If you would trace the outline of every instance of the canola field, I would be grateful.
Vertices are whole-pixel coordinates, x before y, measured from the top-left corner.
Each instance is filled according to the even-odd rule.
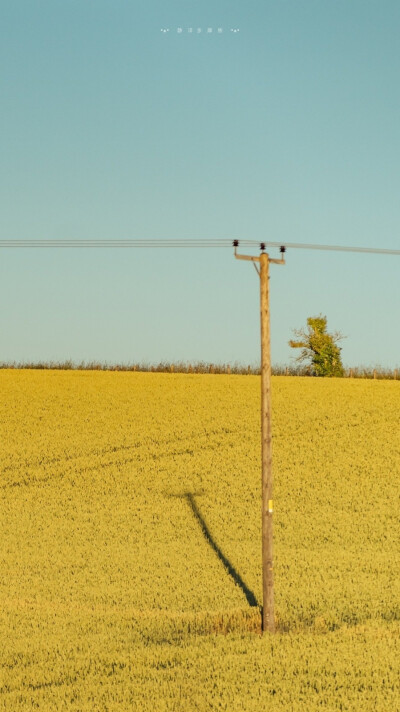
[[[29,710],[87,712],[226,710],[237,712],[344,710],[374,712],[400,711],[400,382],[273,376],[274,557],[277,634],[260,636],[261,573],[260,432],[259,380],[258,376],[79,371],[1,370],[0,375],[1,510],[0,599],[0,710],[19,712]]]

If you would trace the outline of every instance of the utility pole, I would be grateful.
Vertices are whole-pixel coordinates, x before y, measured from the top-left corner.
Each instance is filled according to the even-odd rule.
[[[239,243],[236,239],[233,243],[235,258],[252,261],[260,277],[260,311],[261,333],[261,440],[262,462],[261,470],[262,476],[262,578],[263,595],[262,616],[262,632],[275,633],[274,602],[273,560],[273,483],[272,460],[271,413],[271,367],[270,344],[269,270],[269,263],[285,264],[284,256],[285,248],[281,247],[281,259],[271,259],[265,251],[265,243],[260,244],[261,253],[259,257],[236,254]],[[255,264],[259,262],[260,268]]]

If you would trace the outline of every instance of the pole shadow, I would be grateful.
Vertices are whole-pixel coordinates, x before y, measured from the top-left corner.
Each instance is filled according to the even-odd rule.
[[[240,587],[248,602],[249,606],[254,607],[259,607],[259,604],[253,592],[248,587],[238,572],[229,560],[224,554],[214,539],[196,503],[194,495],[189,492],[185,492],[181,497],[186,499],[187,503],[196,519],[200,527],[204,537],[224,566],[227,572],[236,584]]]

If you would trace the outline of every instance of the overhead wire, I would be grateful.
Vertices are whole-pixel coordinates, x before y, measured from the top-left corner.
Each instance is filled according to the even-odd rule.
[[[316,244],[308,243],[295,243],[282,241],[278,242],[236,239],[234,240],[228,238],[220,239],[190,239],[186,238],[178,239],[156,239],[150,238],[148,239],[13,239],[6,239],[0,240],[0,248],[138,248],[214,248],[249,247],[262,249],[277,248],[332,251],[394,255],[400,255],[400,249],[394,249],[337,245]]]
[[[337,251],[347,252],[364,253],[384,254],[393,255],[400,255],[400,250],[384,248],[375,248],[351,246],[328,245],[318,244],[308,244],[281,242],[265,242],[266,246],[271,247],[279,247],[283,246],[288,249],[299,249],[314,250]]]
[[[232,239],[85,239],[77,240],[73,239],[45,240],[20,240],[0,240],[0,247],[105,247],[144,248],[190,247],[201,248],[220,247],[232,247]],[[240,241],[246,244],[258,245],[258,241]]]

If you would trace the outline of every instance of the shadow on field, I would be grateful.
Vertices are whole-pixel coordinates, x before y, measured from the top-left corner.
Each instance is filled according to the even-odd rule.
[[[246,598],[248,603],[251,607],[260,607],[254,594],[247,586],[235,568],[221,550],[213,538],[209,529],[196,503],[194,495],[189,492],[187,492],[179,496],[183,499],[186,499],[189,506],[198,522],[204,537],[224,566],[227,572],[238,586],[240,587]]]

